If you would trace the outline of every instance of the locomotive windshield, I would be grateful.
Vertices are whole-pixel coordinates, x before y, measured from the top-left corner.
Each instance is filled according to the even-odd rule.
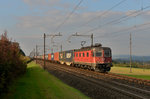
[[[104,50],[104,57],[111,57],[111,51],[109,50]]]
[[[96,53],[96,57],[101,57],[102,56],[102,52],[101,51],[97,51]]]

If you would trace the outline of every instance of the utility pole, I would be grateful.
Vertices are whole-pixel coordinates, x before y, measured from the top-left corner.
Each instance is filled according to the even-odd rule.
[[[132,41],[131,32],[130,35],[130,73],[132,73]]]
[[[38,50],[39,47],[42,47],[42,49],[44,45],[36,45],[36,53],[35,51],[36,59],[36,64],[37,62],[37,56],[39,55]],[[48,47],[48,45],[45,45],[45,54],[46,52],[46,47]],[[43,65],[44,67],[44,62]],[[45,41],[45,40],[44,39],[44,41]],[[43,53],[43,50],[42,51]],[[44,56],[43,57],[44,59]]]
[[[61,53],[62,51],[62,43],[61,45]]]
[[[35,47],[33,50],[34,54],[34,58],[35,56]]]
[[[51,48],[51,53],[53,53],[53,48]]]
[[[51,37],[51,42],[54,43],[53,41],[54,37],[61,36],[62,36],[60,33],[60,32],[57,34],[55,34],[45,35],[45,37],[49,37],[47,36]],[[53,52],[53,47],[52,49],[52,54]]]
[[[94,39],[93,38],[93,33],[90,35],[80,35],[77,33],[72,35],[73,36],[77,36],[90,37],[91,39],[91,46],[93,46]]]
[[[91,48],[93,45],[93,39],[94,41],[93,37],[93,33],[92,32],[91,39]]]
[[[46,34],[44,32],[44,71],[45,69],[45,44]]]
[[[36,65],[37,63],[37,44],[36,46]]]
[[[46,35],[44,32],[44,70],[45,68],[46,61],[45,63],[46,59],[45,61],[45,52],[46,54],[45,47],[45,41],[47,36],[49,36],[53,38],[57,36],[63,36],[59,33],[60,34],[57,34],[53,35],[55,34],[50,35]]]
[[[45,54],[46,53],[45,48],[45,44],[46,40],[45,42],[47,36],[53,37],[54,38],[56,36],[63,36],[59,33],[60,34],[50,35],[46,35],[44,32],[44,38],[43,36],[44,40],[44,64],[43,62],[44,66],[44,71],[46,68],[45,64],[46,66]]]
[[[142,63],[143,67],[143,71],[145,71],[145,70],[144,66],[145,68],[144,63],[144,56],[141,58],[143,58],[143,62]]]

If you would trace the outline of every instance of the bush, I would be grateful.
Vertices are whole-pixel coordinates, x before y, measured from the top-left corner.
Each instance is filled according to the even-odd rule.
[[[1,35],[0,42],[0,93],[5,92],[8,90],[8,86],[11,82],[12,81],[17,77],[22,74],[25,73],[27,64],[25,63],[23,58],[20,57],[24,57],[19,53],[20,49],[18,45],[17,44],[10,41],[7,36],[7,32],[5,32],[5,33]]]

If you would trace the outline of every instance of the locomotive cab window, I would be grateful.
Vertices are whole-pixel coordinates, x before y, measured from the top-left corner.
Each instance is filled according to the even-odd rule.
[[[83,54],[83,58],[85,56],[84,52]]]
[[[81,53],[79,53],[79,57],[81,57]]]
[[[97,51],[96,53],[96,57],[101,57],[102,56],[102,52],[101,51]]]
[[[110,50],[104,50],[104,57],[111,57],[111,53]]]
[[[78,53],[76,53],[76,57],[78,57]]]
[[[87,57],[89,57],[89,53],[87,51]]]

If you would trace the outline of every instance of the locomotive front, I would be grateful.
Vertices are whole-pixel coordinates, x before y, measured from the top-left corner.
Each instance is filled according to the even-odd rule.
[[[110,70],[112,66],[112,58],[111,49],[108,47],[98,47],[94,49],[93,52],[94,60],[96,64],[96,68],[100,70],[102,72],[110,71]]]

